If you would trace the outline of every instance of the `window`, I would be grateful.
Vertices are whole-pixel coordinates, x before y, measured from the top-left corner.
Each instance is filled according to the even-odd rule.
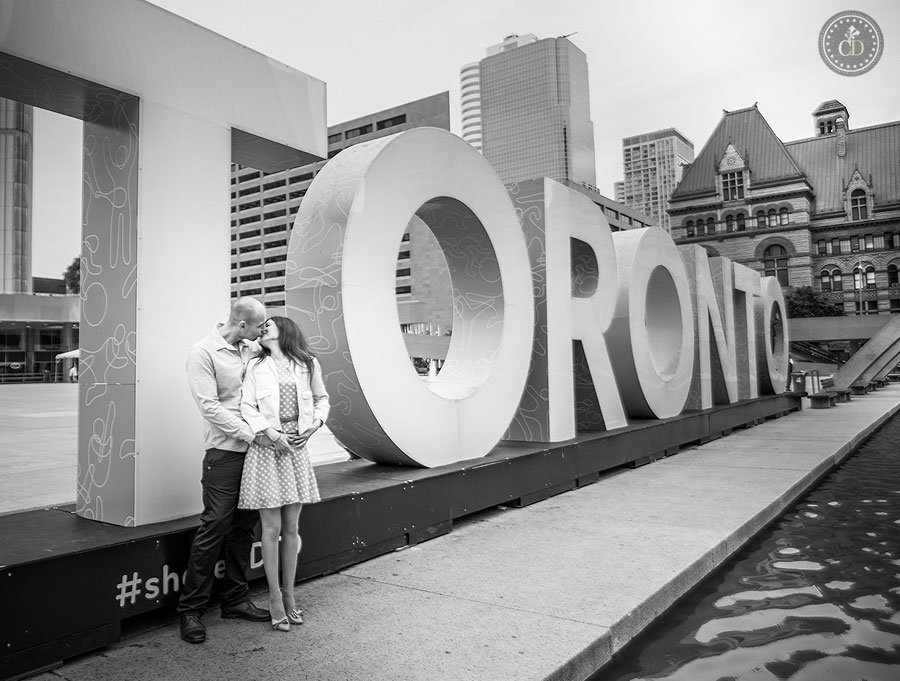
[[[399,277],[403,277],[410,276],[411,272],[410,268],[401,268],[396,270],[396,276]]]
[[[406,122],[406,114],[402,114],[392,118],[380,121],[377,122],[377,130],[381,130],[403,124]]]
[[[759,230],[766,226],[766,219],[764,211],[759,211],[756,215],[756,226]]]
[[[767,217],[767,223],[769,227],[773,227],[777,226],[777,212],[773,209],[769,209]]]
[[[820,276],[821,284],[821,290],[824,292],[838,292],[842,291],[842,275],[839,269],[832,270],[823,270]]]
[[[367,124],[354,129],[348,130],[344,133],[345,139],[349,139],[354,138],[358,136],[368,134],[372,132],[372,124]]]
[[[851,208],[851,219],[855,221],[867,219],[867,209],[866,192],[861,189],[856,189],[851,192],[850,204]]]
[[[884,240],[885,248],[890,249],[895,248],[895,244],[894,237],[893,233],[889,232],[884,234]],[[897,243],[900,245],[900,242]]]
[[[868,300],[866,301],[855,301],[855,308],[856,314],[870,315],[878,313],[878,300]]]
[[[900,298],[891,298],[889,302],[890,302],[890,314],[896,314],[900,313]]]
[[[875,270],[873,266],[868,266],[864,268],[857,266],[854,270],[854,290],[860,290],[863,286],[863,282],[866,289],[875,289]]]
[[[895,287],[900,286],[900,278],[898,278],[898,267],[894,264],[890,264],[887,268],[888,285],[891,287]]]
[[[789,212],[787,208],[781,208],[779,212],[779,225],[789,225]]]
[[[411,286],[399,286],[395,287],[395,294],[410,294],[411,292]]]
[[[745,231],[746,226],[745,221],[745,217],[743,213],[737,214],[737,231]]]
[[[788,286],[788,261],[786,249],[780,245],[772,245],[765,249],[763,259],[764,272],[765,276],[772,276],[776,278],[781,286]]]
[[[690,238],[695,236],[694,227],[694,220],[688,220],[685,226],[686,232],[686,237]]]
[[[817,254],[822,255],[828,254],[828,242],[825,240],[818,240],[817,245]]]
[[[841,254],[840,238],[833,238],[831,241],[831,249],[833,254]]]
[[[851,240],[847,237],[841,237],[840,240],[840,247],[842,253],[851,253]]]
[[[725,231],[730,233],[734,231],[734,217],[731,215],[726,216]]]
[[[743,180],[743,176],[742,172],[737,172],[733,173],[726,173],[722,176],[723,198],[726,201],[743,199],[744,195]]]
[[[327,140],[328,144],[336,143],[337,142],[341,141],[341,133],[336,133],[329,135]]]
[[[850,239],[850,248],[852,253],[858,253],[860,248],[859,239],[857,236],[852,236]]]
[[[709,217],[706,221],[706,235],[714,235],[716,231],[715,222],[714,217]]]
[[[398,254],[398,260],[407,259],[409,259],[410,255],[410,251],[406,250],[407,251],[400,251]]]
[[[874,236],[872,249],[875,250],[881,250],[885,249],[885,235],[878,234]]]
[[[865,250],[874,250],[875,248],[874,238],[873,235],[865,235],[864,239],[865,245],[864,244]]]

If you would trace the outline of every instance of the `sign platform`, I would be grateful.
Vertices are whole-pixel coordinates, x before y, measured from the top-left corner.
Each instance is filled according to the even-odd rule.
[[[524,506],[596,481],[603,472],[624,465],[640,465],[675,453],[683,446],[702,443],[802,408],[800,395],[789,393],[750,400],[658,421],[637,421],[625,428],[607,432],[584,432],[568,442],[549,444],[502,442],[485,457],[431,469],[384,466],[360,459],[316,468],[322,502],[304,507],[300,520],[303,543],[297,579],[309,579],[450,532],[456,519],[499,505]],[[0,516],[0,599],[4,614],[0,626],[0,680],[18,676],[116,641],[127,619],[159,609],[172,609],[177,600],[197,516],[138,527],[120,527],[77,517],[73,507],[60,507]],[[259,545],[255,543],[251,560],[253,579],[263,576]],[[46,617],[63,605],[66,617]]]

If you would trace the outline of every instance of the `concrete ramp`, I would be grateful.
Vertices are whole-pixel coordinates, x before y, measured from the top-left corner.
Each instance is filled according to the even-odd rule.
[[[900,317],[894,317],[871,337],[869,341],[856,352],[838,371],[833,378],[835,389],[847,389],[851,384],[859,382],[868,382],[889,370],[900,356]]]

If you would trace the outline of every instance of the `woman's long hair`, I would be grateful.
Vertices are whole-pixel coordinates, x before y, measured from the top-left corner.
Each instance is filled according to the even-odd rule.
[[[312,376],[314,354],[310,349],[298,325],[292,320],[283,316],[273,316],[269,320],[275,324],[279,332],[278,343],[281,350],[291,361],[297,364],[303,364],[307,367],[310,377]],[[263,362],[271,353],[267,347],[263,346],[257,362]]]

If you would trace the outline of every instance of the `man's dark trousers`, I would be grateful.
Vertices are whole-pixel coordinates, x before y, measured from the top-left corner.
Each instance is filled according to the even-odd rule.
[[[213,587],[215,565],[219,558],[224,543],[225,574],[222,580],[221,599],[224,607],[232,607],[249,600],[247,573],[254,530],[259,518],[257,510],[236,509],[245,457],[244,453],[210,448],[204,457],[201,483],[203,507],[199,526],[192,544],[185,580],[177,609],[180,614],[193,612],[201,614],[205,612]]]

